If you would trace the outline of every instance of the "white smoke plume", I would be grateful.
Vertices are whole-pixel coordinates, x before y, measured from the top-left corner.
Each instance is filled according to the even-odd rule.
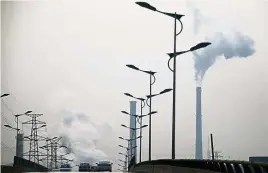
[[[197,51],[192,54],[194,54],[195,66],[196,73],[195,74],[196,81],[198,85],[201,85],[204,76],[206,72],[215,62],[218,57],[222,56],[227,60],[233,58],[246,58],[254,54],[255,51],[253,47],[254,45],[254,41],[249,37],[238,32],[235,32],[231,34],[215,33],[213,37],[210,37],[206,39],[208,41],[212,43],[212,44],[205,48],[201,51]]]
[[[195,77],[197,85],[201,86],[203,78],[206,72],[215,62],[218,58],[223,56],[226,60],[234,58],[247,58],[255,53],[254,45],[254,41],[248,36],[236,31],[232,31],[227,33],[220,32],[216,32],[211,36],[207,37],[201,41],[211,42],[212,44],[205,48],[201,50],[193,52],[195,64]],[[210,28],[212,27],[207,24],[212,23],[217,23],[216,21],[212,21],[204,17],[201,13],[199,9],[195,8],[193,9],[194,25],[194,33],[197,35],[200,30],[201,26]]]
[[[94,164],[101,160],[107,160],[107,156],[104,151],[103,151],[96,146],[97,141],[100,140],[104,126],[100,124],[93,123],[90,119],[90,117],[80,113],[75,113],[66,111],[62,113],[62,120],[60,128],[59,128],[61,139],[62,144],[68,147],[63,153],[69,153],[76,164],[83,162]]]

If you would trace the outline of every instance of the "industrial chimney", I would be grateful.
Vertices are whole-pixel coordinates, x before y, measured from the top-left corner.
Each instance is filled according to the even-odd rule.
[[[17,151],[16,156],[22,158],[23,158],[24,149],[23,151],[24,147],[24,138],[23,133],[19,133],[17,136],[17,146],[16,153]]]
[[[128,160],[129,164],[131,160],[134,156],[135,158],[135,164],[136,162],[136,148],[134,148],[136,145],[136,129],[135,131],[136,127],[136,117],[134,116],[129,116],[130,118],[130,134],[129,139],[132,139],[129,142],[128,148],[130,149],[129,152],[128,157],[129,155]],[[134,101],[130,101],[130,114],[132,115],[136,115],[136,103],[138,102]],[[135,140],[132,140],[133,139]]]
[[[201,96],[202,88],[200,87],[196,87],[196,141],[195,158],[198,159],[203,159],[203,155],[202,142],[202,122],[201,115],[202,117],[201,110]]]

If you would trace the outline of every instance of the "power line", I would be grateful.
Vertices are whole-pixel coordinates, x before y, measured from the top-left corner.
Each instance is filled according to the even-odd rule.
[[[6,103],[3,101],[2,102],[3,104],[6,109],[8,109],[14,116],[14,111],[12,109],[8,107]]]
[[[5,148],[13,152],[15,152],[13,148],[8,147],[7,145],[2,142],[1,143],[1,147]]]
[[[3,100],[2,102],[5,108],[9,110],[13,115],[14,117],[15,114],[13,110],[7,106],[7,105]],[[6,123],[10,125],[12,124],[13,125],[15,124],[9,123],[10,122],[6,120],[9,119],[2,114],[2,116],[3,116]],[[21,124],[22,128],[23,131],[23,123],[20,119],[19,122]],[[30,127],[26,126],[27,129],[31,130]],[[42,133],[40,133],[41,135],[45,136],[47,136]],[[15,121],[16,123],[16,118]],[[19,102],[18,100],[17,102]]]
[[[3,113],[0,115],[4,118],[3,119],[5,122],[6,123],[9,125],[11,125],[13,124],[9,122],[8,118],[3,115]]]

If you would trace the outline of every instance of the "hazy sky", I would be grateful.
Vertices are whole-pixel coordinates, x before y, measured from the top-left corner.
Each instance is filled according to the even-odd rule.
[[[129,111],[129,99],[122,94],[127,91],[138,97],[147,95],[149,91],[149,79],[148,75],[127,68],[125,64],[133,64],[143,69],[156,71],[156,82],[153,86],[153,93],[172,87],[172,74],[167,67],[168,53],[173,51],[173,19],[137,6],[132,0],[92,0],[88,1],[55,1],[1,2],[1,58],[1,93],[9,93],[13,95],[2,99],[2,113],[12,125],[15,125],[12,112],[4,106],[8,106],[14,113],[21,113],[29,110],[45,114],[41,119],[47,122],[47,131],[50,138],[67,132],[73,141],[85,139],[85,147],[80,143],[75,145],[78,153],[84,148],[88,148],[86,152],[93,155],[97,152],[114,162],[119,158],[124,159],[117,153],[125,151],[116,145],[127,145],[124,141],[119,141],[118,136],[128,137],[128,131],[119,124],[129,124],[129,117],[120,113],[121,110]],[[230,33],[236,31],[248,36],[254,41],[255,54],[245,59],[236,58],[228,60],[219,57],[218,61],[207,71],[203,80],[202,104],[203,140],[204,158],[208,147],[208,137],[210,133],[214,134],[215,149],[221,151],[223,156],[227,159],[242,159],[247,160],[249,156],[258,155],[268,155],[268,110],[267,106],[268,100],[268,68],[267,33],[268,1],[262,0],[154,0],[150,0],[151,4],[163,11],[176,12],[186,15],[182,20],[184,24],[184,30],[177,40],[177,50],[185,50],[208,37],[213,36],[215,32]],[[176,158],[194,158],[195,134],[195,86],[196,88],[193,54],[189,53],[178,57],[177,66],[177,77]],[[160,113],[153,115],[152,126],[152,159],[165,158],[171,158],[171,122],[172,92],[153,99],[152,108]],[[15,147],[14,131],[3,128],[2,118],[2,141],[11,148]],[[73,118],[74,126],[64,127],[63,119],[66,114],[78,118],[77,114],[85,116],[87,120],[78,121]],[[143,143],[143,160],[148,160],[148,129],[144,129]],[[2,154],[9,155],[1,163],[12,163],[12,152],[5,148],[1,147]],[[198,22],[194,23],[195,14],[198,14]],[[28,134],[29,130],[24,126],[24,132]],[[22,122],[28,118],[21,118]],[[148,122],[146,117],[144,123]]]

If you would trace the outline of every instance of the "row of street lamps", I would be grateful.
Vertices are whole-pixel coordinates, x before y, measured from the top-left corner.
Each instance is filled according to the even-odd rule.
[[[181,34],[181,33],[183,29],[183,25],[181,21],[181,18],[185,15],[177,14],[176,12],[174,13],[170,13],[161,11],[149,4],[145,2],[136,2],[136,4],[140,6],[149,10],[163,14],[168,16],[174,18],[174,49],[173,53],[168,53],[169,58],[170,57],[168,61],[168,67],[171,71],[173,74],[173,94],[172,114],[172,159],[175,159],[175,136],[176,112],[176,58],[177,56],[185,53],[194,51],[199,49],[204,48],[211,44],[212,43],[207,42],[203,42],[196,45],[190,48],[189,50],[177,52],[176,49],[176,39],[179,34]],[[177,21],[179,21],[181,28],[179,32],[177,32]],[[170,63],[173,58],[173,67],[170,66]],[[149,159],[150,161],[150,156]]]
[[[184,15],[179,14],[175,13],[170,13],[161,11],[149,4],[145,2],[136,2],[136,4],[140,6],[149,10],[163,14],[170,17],[174,18],[174,43],[173,52],[167,54],[169,57],[168,63],[168,67],[173,74],[173,88],[171,89],[166,89],[162,91],[157,94],[152,94],[152,86],[155,82],[156,80],[155,76],[156,72],[152,71],[143,70],[131,64],[125,65],[128,67],[134,70],[142,72],[148,74],[150,78],[149,86],[149,90],[150,94],[146,96],[147,98],[146,103],[149,108],[149,113],[145,115],[143,115],[143,109],[145,106],[145,99],[143,98],[135,97],[129,93],[125,93],[125,95],[138,100],[141,102],[141,110],[140,108],[141,115],[132,115],[129,113],[125,111],[121,111],[122,113],[127,114],[131,116],[135,116],[137,118],[137,122],[139,122],[140,126],[139,128],[131,128],[124,125],[122,125],[122,126],[135,130],[139,129],[140,131],[140,136],[137,138],[140,138],[140,163],[141,161],[141,157],[142,149],[141,151],[142,137],[142,128],[147,126],[142,125],[142,119],[143,117],[148,115],[149,117],[149,162],[151,159],[151,130],[152,132],[151,125],[151,115],[157,113],[157,111],[152,111],[152,98],[159,95],[172,91],[173,91],[172,102],[173,100],[172,107],[172,136],[171,149],[172,147],[171,155],[172,159],[175,159],[175,141],[176,133],[175,129],[176,119],[176,57],[179,55],[198,50],[199,49],[204,48],[211,44],[211,43],[207,42],[203,42],[196,45],[187,50],[183,51],[177,52],[176,47],[176,42],[177,36],[181,33],[183,29],[183,25],[181,21],[181,19]],[[181,28],[179,32],[177,32],[177,21],[179,21]],[[172,68],[170,64],[170,63],[173,59],[173,63]],[[129,139],[128,141],[132,140],[133,139]],[[120,139],[123,137],[119,137]]]

